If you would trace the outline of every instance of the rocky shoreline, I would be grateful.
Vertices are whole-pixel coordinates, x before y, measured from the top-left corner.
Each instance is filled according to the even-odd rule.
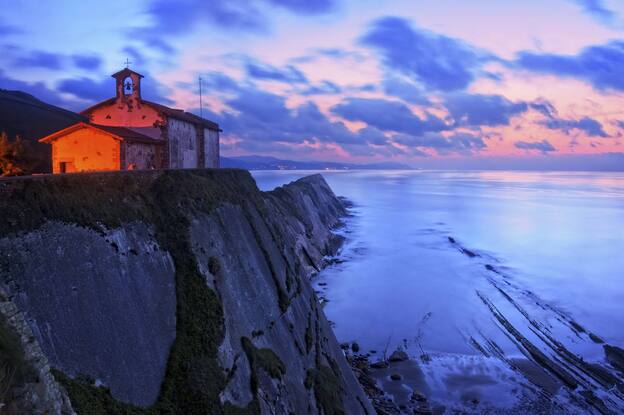
[[[353,345],[358,345],[354,342],[352,345],[346,344],[341,345],[354,372],[360,384],[379,415],[395,415],[404,414],[427,415],[434,413],[426,396],[418,390],[413,390],[408,394],[409,398],[399,403],[379,385],[378,380],[381,376],[389,382],[400,382],[403,378],[399,366],[406,363],[412,363],[406,353],[401,350],[395,350],[388,358],[371,362],[372,353],[359,353],[353,352]]]
[[[407,343],[390,354],[374,350],[362,351],[357,338],[340,345],[358,381],[379,414],[439,414],[466,409],[467,413],[534,413],[538,414],[563,413],[580,409],[588,413],[611,414],[621,405],[624,394],[624,350],[606,342],[599,336],[575,321],[572,316],[546,303],[528,290],[522,290],[511,283],[506,268],[495,263],[490,255],[464,245],[453,236],[444,236],[444,240],[449,247],[470,260],[478,262],[483,268],[486,281],[490,284],[529,322],[530,328],[544,343],[546,347],[528,339],[507,317],[482,293],[477,290],[477,296],[485,305],[500,328],[517,346],[521,357],[507,357],[493,342],[480,343],[472,337],[466,338],[474,350],[476,359],[495,360],[513,376],[523,380],[517,385],[526,384],[529,395],[518,394],[517,401],[508,407],[498,407],[495,402],[482,401],[479,396],[462,395],[459,407],[452,402],[432,398],[433,392],[425,379],[423,371],[432,371],[428,364],[441,356],[430,356],[421,348],[422,355],[409,359]],[[556,339],[544,324],[530,315],[517,301],[518,292],[530,299],[542,309],[551,312],[562,326],[569,329],[577,339],[598,345],[602,348],[603,359],[595,361],[587,361],[564,346],[563,342]],[[332,300],[327,294],[332,282],[325,277],[316,284],[317,294],[323,305]],[[350,258],[349,254],[331,258],[331,264],[339,265]]]

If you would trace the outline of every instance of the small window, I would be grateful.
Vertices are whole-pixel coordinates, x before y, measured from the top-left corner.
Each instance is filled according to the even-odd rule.
[[[131,95],[133,92],[133,82],[131,77],[129,76],[123,80],[123,87],[124,95]]]

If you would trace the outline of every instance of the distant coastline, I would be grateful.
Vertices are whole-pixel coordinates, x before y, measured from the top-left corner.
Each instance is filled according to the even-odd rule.
[[[280,159],[268,156],[250,155],[252,156],[221,157],[220,164],[222,168],[240,168],[250,170],[363,170],[414,170],[411,166],[404,164],[392,162],[385,162],[365,164],[359,164],[335,162],[317,161],[297,161]]]

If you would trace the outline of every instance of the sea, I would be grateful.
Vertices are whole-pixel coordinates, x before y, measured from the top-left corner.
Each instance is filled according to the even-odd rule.
[[[415,390],[428,397],[433,413],[624,413],[624,378],[606,352],[613,346],[624,348],[624,173],[590,172],[442,171],[352,170],[347,171],[252,171],[259,188],[269,190],[310,174],[321,173],[338,196],[343,196],[353,204],[342,228],[336,230],[347,239],[340,253],[312,282],[340,343],[357,343],[361,353],[367,353],[371,362],[385,359],[396,349],[405,351],[411,360],[376,373],[377,382],[397,403],[406,402]],[[394,369],[402,376],[398,382],[389,378]]]

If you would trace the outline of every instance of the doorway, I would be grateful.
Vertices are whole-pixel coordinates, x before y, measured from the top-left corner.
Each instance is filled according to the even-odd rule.
[[[59,162],[59,173],[70,173],[75,172],[74,162],[70,161],[62,161],[64,162]]]

